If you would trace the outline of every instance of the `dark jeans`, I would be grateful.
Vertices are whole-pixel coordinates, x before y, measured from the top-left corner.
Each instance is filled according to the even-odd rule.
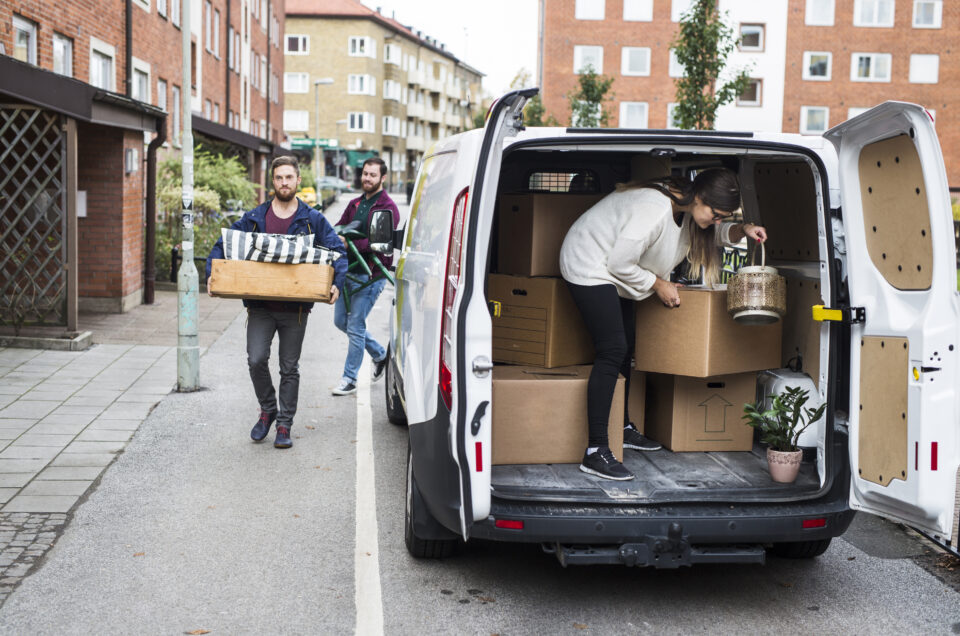
[[[582,286],[567,282],[568,287],[592,338],[596,354],[594,365],[589,378],[587,403],[589,434],[588,447],[608,446],[608,426],[610,410],[619,374],[626,378],[624,401],[624,426],[630,423],[627,407],[630,386],[631,362],[635,341],[635,301],[619,297],[615,285]]]
[[[291,427],[297,408],[299,384],[299,360],[309,313],[273,311],[256,307],[248,308],[247,337],[247,347],[249,371],[260,407],[264,411],[278,414],[276,420],[278,426]],[[280,334],[278,351],[280,376],[279,393],[279,405],[269,369],[269,357],[274,334]]]

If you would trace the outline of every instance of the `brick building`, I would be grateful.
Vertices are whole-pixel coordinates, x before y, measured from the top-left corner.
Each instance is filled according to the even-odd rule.
[[[336,161],[343,161],[339,176],[358,184],[359,168],[365,158],[375,154],[382,156],[391,168],[388,187],[399,190],[406,181],[412,181],[423,153],[433,141],[473,127],[471,121],[480,108],[482,73],[463,63],[436,41],[354,0],[287,0],[284,87],[285,100],[284,129],[295,147],[311,150],[311,139],[323,139],[323,174],[337,174]]]
[[[152,298],[153,280],[145,233],[153,225],[156,160],[179,153],[182,121],[182,11],[189,6],[192,37],[191,120],[196,141],[216,141],[244,158],[253,180],[263,183],[268,159],[275,154],[282,124],[283,99],[278,87],[283,70],[281,42],[285,12],[283,0],[105,0],[62,2],[51,0],[11,0],[0,3],[0,147],[12,150],[3,154],[0,173],[18,178],[0,178],[0,218],[5,226],[19,229],[4,235],[0,261],[0,324],[72,325],[78,310],[123,311]]]
[[[950,183],[960,187],[960,115],[958,111],[960,62],[960,5],[942,0],[766,0],[762,2],[720,0],[719,6],[741,43],[729,59],[730,68],[747,68],[753,82],[737,101],[717,110],[717,129],[817,134],[885,100],[900,100],[922,104],[935,117]],[[603,74],[614,78],[612,100],[606,104],[610,126],[637,128],[669,128],[675,96],[674,79],[683,73],[670,51],[680,17],[692,0],[540,0],[540,45],[538,76],[546,112],[565,124],[571,120],[567,94],[576,88],[578,70],[588,63]]]

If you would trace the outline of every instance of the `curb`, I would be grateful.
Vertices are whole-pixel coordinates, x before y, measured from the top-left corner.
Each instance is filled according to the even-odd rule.
[[[0,335],[0,347],[53,350],[60,351],[84,351],[92,345],[92,331],[82,332],[64,332],[62,336],[56,337],[24,336],[10,336]]]

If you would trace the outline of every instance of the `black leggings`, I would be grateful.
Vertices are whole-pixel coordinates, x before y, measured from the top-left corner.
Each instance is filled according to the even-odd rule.
[[[610,411],[618,375],[622,375],[626,378],[624,401],[624,426],[630,423],[627,406],[630,386],[631,362],[635,341],[635,301],[619,297],[615,285],[582,286],[567,282],[568,287],[592,338],[596,354],[594,365],[589,378],[587,407],[589,432],[588,447],[608,446],[608,426]]]

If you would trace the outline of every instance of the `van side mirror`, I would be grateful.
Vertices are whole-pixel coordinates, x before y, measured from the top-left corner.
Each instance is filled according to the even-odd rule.
[[[394,247],[394,239],[393,216],[391,211],[387,210],[377,210],[372,212],[369,221],[369,230],[368,235],[370,251],[387,254],[392,254]]]

